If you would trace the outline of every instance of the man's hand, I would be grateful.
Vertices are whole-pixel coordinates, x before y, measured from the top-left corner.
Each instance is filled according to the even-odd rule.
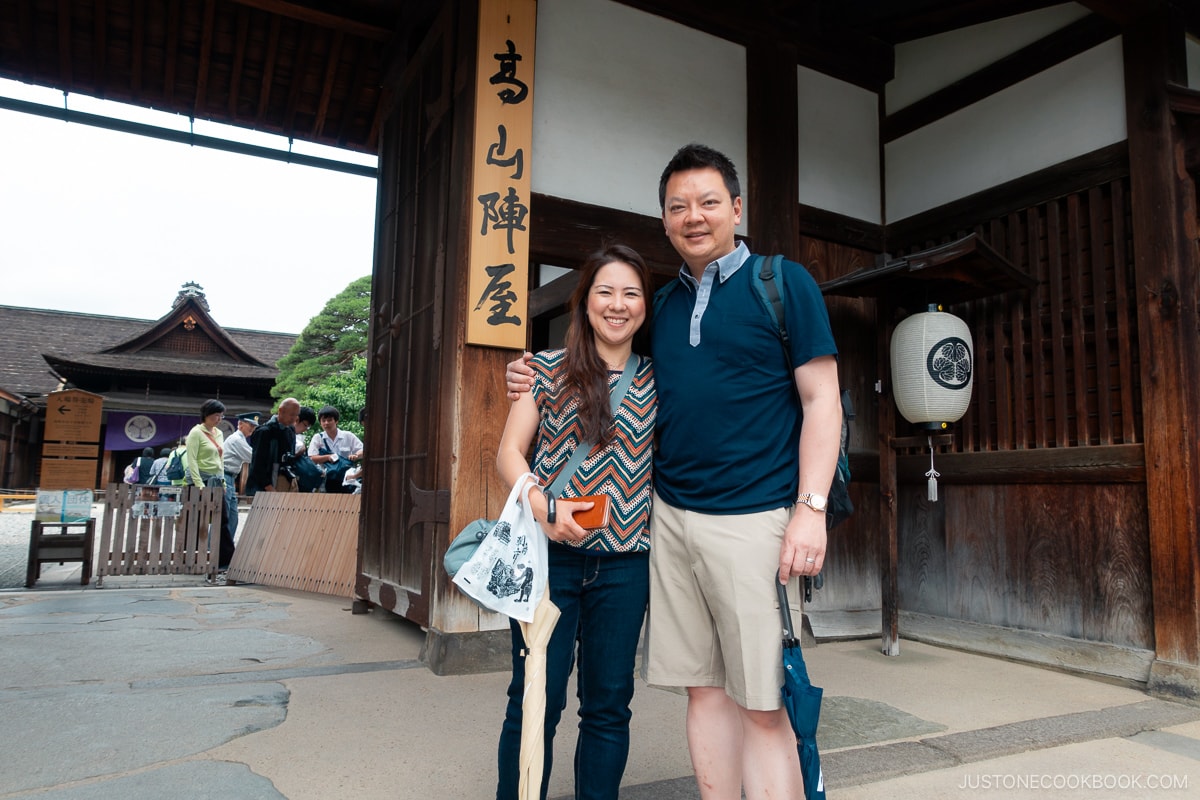
[[[533,384],[534,374],[533,369],[527,365],[534,355],[526,350],[521,358],[511,362],[507,365],[506,376],[507,395],[510,400],[516,401],[522,393],[530,391]]]
[[[789,521],[781,547],[778,577],[781,583],[787,583],[790,578],[797,576],[814,576],[822,570],[827,544],[826,518],[824,512],[815,512],[806,506],[797,504]]]

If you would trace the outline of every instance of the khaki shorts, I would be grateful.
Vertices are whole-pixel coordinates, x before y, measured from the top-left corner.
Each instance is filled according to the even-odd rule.
[[[736,704],[751,710],[778,710],[782,683],[782,628],[775,585],[781,543],[791,511],[787,508],[742,515],[710,515],[673,508],[655,494],[651,530],[649,615],[646,629],[645,680],[652,685],[676,687],[723,687]],[[793,620],[799,625],[798,578],[788,586]]]

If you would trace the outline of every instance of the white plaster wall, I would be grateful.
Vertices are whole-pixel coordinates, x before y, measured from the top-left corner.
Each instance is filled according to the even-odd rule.
[[[1196,90],[1200,90],[1200,41],[1195,37],[1188,35],[1186,39],[1187,83],[1188,87]]]
[[[663,167],[678,147],[696,140],[721,150],[736,163],[744,185],[747,160],[746,127],[746,67],[743,47],[608,0],[539,0],[537,21],[532,178],[534,192],[660,217],[657,189]]]
[[[798,70],[798,93],[799,201],[804,204],[874,223],[881,223],[878,105],[878,97],[875,93],[801,66]]]
[[[1087,15],[1090,10],[1073,2],[899,44],[895,48],[895,78],[886,85],[886,110],[889,114],[911,104]]]
[[[892,222],[1126,139],[1122,46],[1119,36],[1078,56],[888,144],[885,151],[886,177],[886,220]]]

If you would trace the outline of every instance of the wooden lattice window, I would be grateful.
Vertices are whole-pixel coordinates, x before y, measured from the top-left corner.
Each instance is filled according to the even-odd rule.
[[[1142,441],[1142,416],[1128,182],[1122,178],[990,220],[974,229],[1015,266],[1038,279],[1033,291],[968,303],[947,309],[966,319],[972,328],[976,353],[974,393],[969,411],[956,427],[954,449],[961,452],[1128,444]],[[966,232],[958,232],[944,240],[949,242]]]

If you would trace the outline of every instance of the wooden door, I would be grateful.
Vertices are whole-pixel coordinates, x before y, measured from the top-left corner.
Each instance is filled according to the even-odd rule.
[[[448,505],[449,457],[440,432],[452,407],[442,402],[453,362],[446,357],[444,320],[447,274],[455,271],[447,246],[459,214],[451,190],[455,105],[453,101],[454,23],[456,4],[450,3],[392,88],[395,96],[382,128],[366,420],[366,471],[359,542],[357,595],[425,626],[429,622],[433,545],[437,529],[444,529]]]

